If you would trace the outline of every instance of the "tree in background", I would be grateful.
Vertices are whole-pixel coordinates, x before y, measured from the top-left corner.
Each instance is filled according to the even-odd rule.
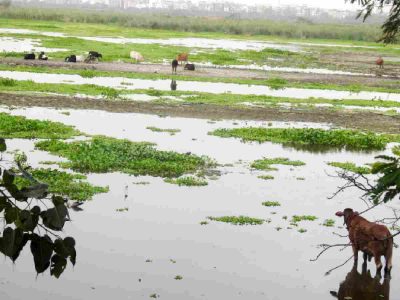
[[[2,7],[7,8],[11,6],[12,2],[12,0],[0,0],[0,7]]]
[[[362,9],[359,14],[358,18],[362,17],[364,21],[373,13],[375,9],[381,10],[386,7],[390,7],[389,15],[385,22],[382,24],[383,33],[382,37],[378,40],[387,43],[393,43],[397,41],[397,37],[400,27],[400,0],[346,0],[346,2],[350,1],[350,3],[356,3],[362,6]]]

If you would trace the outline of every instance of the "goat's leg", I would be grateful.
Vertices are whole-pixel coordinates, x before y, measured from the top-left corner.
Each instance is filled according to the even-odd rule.
[[[354,258],[354,264],[356,265],[358,262],[358,247],[357,249],[356,245],[353,244],[352,246]]]
[[[374,253],[374,257],[377,271],[377,277],[379,274],[379,276],[381,275],[381,271],[383,266],[382,264],[380,255],[378,255]]]

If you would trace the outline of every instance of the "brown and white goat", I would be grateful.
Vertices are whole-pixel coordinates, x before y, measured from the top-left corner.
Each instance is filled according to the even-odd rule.
[[[356,212],[349,208],[347,208],[342,212],[340,211],[336,213],[337,216],[344,217],[344,222],[346,225],[349,233],[349,237],[353,250],[355,264],[358,260],[358,251],[362,251],[364,254],[364,263],[366,263],[366,259],[369,258],[374,257],[377,271],[380,274],[382,267],[381,256],[384,256],[386,261],[385,272],[386,274],[390,274],[392,266],[393,238],[390,232],[386,226],[371,222],[362,217]]]

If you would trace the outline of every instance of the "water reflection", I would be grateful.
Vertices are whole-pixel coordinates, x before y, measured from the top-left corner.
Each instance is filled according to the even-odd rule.
[[[380,276],[372,277],[370,270],[367,270],[367,265],[363,264],[361,273],[358,272],[356,264],[354,265],[351,271],[347,275],[344,281],[340,285],[338,292],[331,292],[331,295],[340,300],[350,299],[355,300],[363,300],[382,299],[389,300],[390,294],[390,278],[385,277],[382,281]]]
[[[177,84],[176,80],[172,79],[170,86],[172,91],[176,91],[177,89]]]

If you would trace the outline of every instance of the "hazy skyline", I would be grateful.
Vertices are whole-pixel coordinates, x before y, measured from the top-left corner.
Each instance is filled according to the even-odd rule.
[[[272,5],[276,6],[283,5],[308,5],[308,6],[324,8],[329,9],[352,10],[356,10],[360,7],[357,5],[346,3],[345,0],[331,0],[327,1],[315,0],[253,0],[249,1],[243,0],[229,0],[229,2],[252,4],[267,5]],[[206,0],[209,1],[211,0]]]

